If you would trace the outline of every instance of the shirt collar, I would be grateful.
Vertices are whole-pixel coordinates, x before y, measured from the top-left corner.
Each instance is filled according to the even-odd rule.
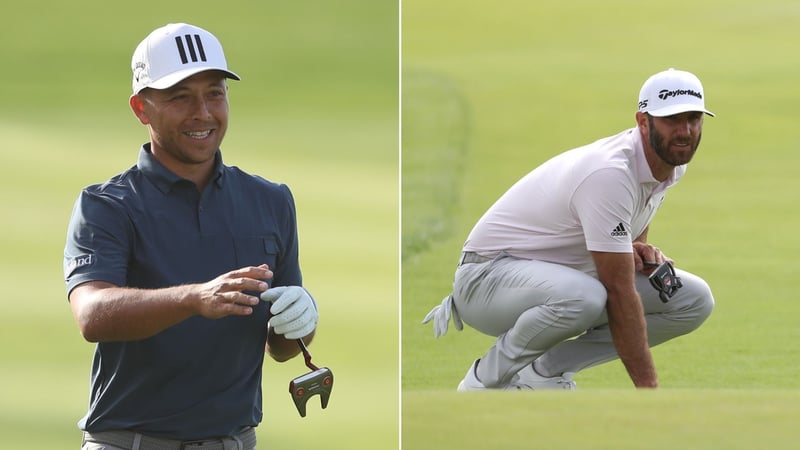
[[[143,144],[140,149],[138,157],[137,166],[142,173],[155,184],[158,189],[164,193],[168,193],[177,182],[189,181],[175,174],[165,167],[152,155],[150,142]],[[215,163],[214,172],[211,178],[211,182],[219,188],[223,187],[223,177],[224,173],[221,153],[218,149],[215,155]]]

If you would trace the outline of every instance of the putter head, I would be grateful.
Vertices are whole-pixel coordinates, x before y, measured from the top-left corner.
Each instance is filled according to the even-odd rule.
[[[670,262],[664,262],[653,271],[649,277],[649,280],[652,286],[659,292],[659,296],[662,302],[667,303],[677,290],[683,286],[680,277],[677,276],[674,268]]]
[[[330,369],[323,367],[306,374],[300,376],[292,380],[289,385],[289,391],[298,411],[302,417],[306,417],[306,404],[309,398],[318,394],[321,401],[321,408],[326,409],[333,385],[333,375]]]

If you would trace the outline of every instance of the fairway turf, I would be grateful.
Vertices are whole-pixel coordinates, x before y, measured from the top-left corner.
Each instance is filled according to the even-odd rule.
[[[595,389],[590,392],[479,392],[461,393],[423,390],[403,393],[404,410],[416,411],[413,415],[403,414],[403,448],[419,450],[460,449],[502,449],[506,450],[547,449],[637,450],[714,449],[736,450],[763,449],[797,449],[795,420],[799,411],[800,393],[796,390],[774,390],[764,391],[717,389],[672,389],[653,392],[611,389]]]
[[[320,335],[311,348],[316,364],[332,367],[337,382],[327,410],[311,399],[306,419],[299,417],[288,395],[288,380],[307,371],[299,358],[284,364],[264,363],[265,420],[258,432],[262,448],[394,449],[398,447],[398,248],[402,247],[402,439],[404,449],[539,448],[566,449],[696,449],[793,448],[798,411],[800,341],[797,266],[799,216],[792,206],[798,188],[794,135],[799,7],[787,1],[685,1],[657,4],[617,0],[544,3],[514,0],[497,3],[403,0],[403,114],[402,246],[398,243],[397,160],[397,3],[380,0],[253,2],[142,2],[124,11],[113,1],[48,2],[6,4],[0,50],[0,128],[6,148],[0,155],[0,196],[4,209],[0,249],[0,380],[0,429],[3,448],[76,449],[81,438],[75,424],[86,411],[92,346],[80,338],[65,299],[61,262],[67,219],[80,187],[100,182],[132,165],[147,133],[128,110],[130,52],[148,31],[171,21],[195,22],[220,36],[231,66],[244,80],[231,86],[231,125],[223,147],[225,162],[291,186],[297,200],[303,275],[321,306]],[[632,126],[637,92],[646,76],[671,66],[695,72],[705,82],[708,106],[718,117],[707,119],[700,151],[658,215],[649,237],[682,266],[709,280],[718,306],[702,329],[653,350],[663,388],[657,392],[636,392],[617,361],[578,374],[578,392],[456,394],[455,387],[469,366],[494,340],[468,328],[437,340],[420,319],[448,293],[461,244],[479,215],[519,177],[552,155]]]
[[[4,26],[1,30],[3,70],[0,86],[0,130],[6,147],[0,155],[0,198],[4,207],[0,279],[4,292],[0,307],[0,444],[1,448],[78,449],[81,437],[76,423],[87,410],[93,345],[82,340],[67,303],[61,267],[66,228],[72,206],[82,186],[103,181],[135,164],[139,146],[147,140],[147,129],[136,121],[127,104],[130,93],[130,57],[136,45],[149,31],[168,22],[185,21],[207,28],[222,40],[230,68],[242,76],[242,82],[230,82],[231,121],[222,149],[225,163],[291,187],[297,206],[301,262],[305,284],[317,299],[321,314],[317,337],[311,348],[315,364],[331,367],[337,380],[327,409],[321,410],[318,398],[309,400],[306,418],[299,417],[288,391],[289,380],[308,371],[300,357],[280,365],[268,358],[264,366],[264,420],[257,431],[261,448],[396,449],[399,435],[398,278],[399,269],[397,4],[389,1],[346,0],[334,3],[312,0],[284,3],[227,2],[223,8],[215,2],[144,2],[123,10],[115,3],[87,0],[68,4],[53,1],[7,4]]]
[[[541,3],[512,0],[488,9],[483,2],[416,2],[403,2],[403,80],[423,74],[460,93],[469,119],[462,136],[435,135],[420,143],[416,129],[403,128],[402,404],[403,448],[703,448],[789,448],[800,382],[796,377],[800,332],[795,322],[800,310],[795,257],[800,242],[794,236],[800,217],[791,206],[800,183],[793,174],[796,158],[793,128],[797,115],[788,105],[800,64],[792,55],[800,9],[791,3],[767,0],[754,9],[748,1],[673,2],[668,5],[622,1]],[[670,67],[693,71],[704,82],[707,105],[718,117],[705,119],[703,142],[685,177],[670,193],[652,225],[648,238],[682,267],[707,279],[718,303],[713,314],[698,331],[653,349],[662,390],[651,396],[635,392],[622,364],[614,362],[578,373],[576,393],[525,393],[521,397],[494,391],[464,398],[453,391],[473,361],[487,350],[494,340],[469,328],[434,340],[432,327],[419,322],[450,291],[456,262],[467,234],[484,211],[519,178],[553,155],[633,127],[638,91],[647,76]],[[455,197],[457,206],[442,210],[447,225],[427,247],[407,247],[404,241],[421,239],[405,233],[426,227],[415,219],[429,217],[432,204],[406,184],[406,178],[441,177],[455,183],[441,188]],[[465,143],[458,177],[412,164],[444,138]],[[403,89],[403,124],[416,125],[418,118],[405,119],[407,103],[424,112],[425,92]],[[424,129],[436,129],[442,115],[430,114]],[[430,111],[441,110],[439,98],[430,96]]]

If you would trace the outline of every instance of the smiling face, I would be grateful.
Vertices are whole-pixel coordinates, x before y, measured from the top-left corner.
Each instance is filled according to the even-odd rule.
[[[130,101],[131,107],[141,122],[149,127],[151,142],[151,151],[155,158],[176,174],[192,180],[202,188],[213,167],[215,153],[219,148],[227,129],[229,109],[225,75],[217,71],[205,71],[189,77],[169,88],[161,90],[147,89],[132,97]]]
[[[702,129],[704,114],[700,112],[691,111],[664,117],[654,117],[644,113],[637,113],[637,122],[642,135],[648,162],[656,179],[662,180],[669,176],[674,167],[690,163],[698,147],[702,137]]]

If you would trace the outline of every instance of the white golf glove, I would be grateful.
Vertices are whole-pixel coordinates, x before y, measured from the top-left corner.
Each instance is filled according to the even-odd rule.
[[[433,319],[434,323],[434,334],[435,338],[445,335],[447,333],[450,320],[452,315],[453,322],[456,329],[460,331],[463,329],[463,323],[458,312],[453,303],[452,295],[450,295],[443,299],[442,304],[435,307],[427,314],[422,323],[425,324]]]
[[[319,317],[316,305],[309,293],[303,288],[299,286],[282,286],[268,289],[260,295],[261,300],[272,303],[270,310],[272,316],[269,322],[275,333],[281,334],[288,339],[298,339],[309,335],[316,327]]]

